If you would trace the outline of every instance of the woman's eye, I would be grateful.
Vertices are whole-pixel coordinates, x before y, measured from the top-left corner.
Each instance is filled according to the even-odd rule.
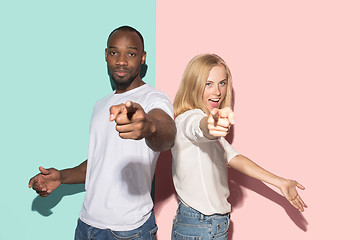
[[[212,83],[208,82],[207,81],[206,86],[211,86],[211,84]]]

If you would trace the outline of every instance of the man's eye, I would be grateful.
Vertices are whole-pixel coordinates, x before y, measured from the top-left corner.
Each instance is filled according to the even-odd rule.
[[[110,54],[111,55],[113,56],[117,54],[117,52],[111,51]]]
[[[129,57],[135,57],[136,56],[135,53],[129,53],[129,55],[128,53]]]

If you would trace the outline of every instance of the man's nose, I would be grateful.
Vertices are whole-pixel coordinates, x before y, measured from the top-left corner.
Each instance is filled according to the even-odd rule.
[[[117,65],[126,66],[127,64],[127,60],[126,56],[122,55],[124,54],[119,54],[117,58],[116,59],[116,63]]]

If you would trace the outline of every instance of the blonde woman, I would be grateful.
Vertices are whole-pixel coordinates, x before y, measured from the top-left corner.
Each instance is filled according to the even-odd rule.
[[[228,166],[250,176],[278,187],[289,202],[300,211],[304,211],[305,204],[299,195],[296,188],[305,189],[302,185],[295,181],[279,177],[265,170],[246,157],[238,153],[224,138],[228,133],[232,124],[234,124],[235,115],[231,108],[231,94],[232,88],[230,71],[225,61],[215,54],[203,54],[195,57],[189,62],[184,72],[181,83],[174,101],[175,120],[177,128],[175,143],[172,149],[173,160],[172,167],[174,184],[179,200],[179,204],[173,224],[172,235],[172,240],[187,239],[227,239],[229,223],[229,214],[231,207],[227,199],[229,195],[228,180]]]

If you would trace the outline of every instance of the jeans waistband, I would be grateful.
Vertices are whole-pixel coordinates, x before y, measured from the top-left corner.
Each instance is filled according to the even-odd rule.
[[[229,213],[223,214],[217,214],[207,215],[203,214],[200,212],[190,207],[185,205],[182,201],[179,200],[179,203],[178,210],[176,211],[184,213],[187,215],[191,215],[191,217],[195,217],[200,219],[203,220],[212,219],[217,218],[226,217],[230,218],[230,214]]]

